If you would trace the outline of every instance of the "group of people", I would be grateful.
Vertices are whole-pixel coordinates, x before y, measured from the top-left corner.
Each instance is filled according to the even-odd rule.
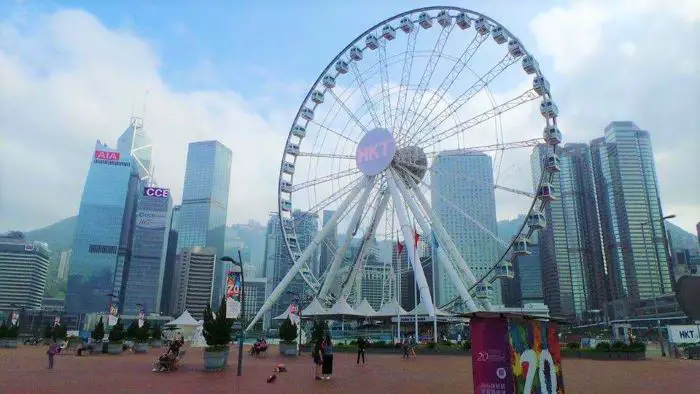
[[[318,339],[312,352],[313,361],[315,365],[315,380],[330,380],[333,369],[333,345],[330,336],[327,335],[324,340]]]
[[[160,355],[158,360],[154,363],[152,371],[155,372],[161,372],[171,370],[175,364],[177,359],[180,354],[181,348],[184,344],[184,339],[181,334],[177,334],[175,338],[171,342],[166,352]]]
[[[253,345],[250,351],[250,354],[254,356],[258,356],[266,352],[268,348],[268,344],[266,340],[262,338],[257,340],[256,341]]]
[[[416,359],[416,354],[415,349],[417,345],[417,340],[412,336],[404,337],[401,343],[401,347],[403,351],[402,359]]]

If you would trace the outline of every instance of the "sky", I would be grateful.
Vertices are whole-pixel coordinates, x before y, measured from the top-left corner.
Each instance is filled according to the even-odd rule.
[[[195,1],[36,1],[0,0],[0,230],[33,230],[77,213],[95,139],[115,145],[133,113],[145,115],[145,128],[154,141],[155,175],[161,185],[171,188],[177,204],[181,196],[188,141],[218,139],[234,151],[228,223],[244,223],[251,219],[263,222],[276,207],[279,164],[289,127],[307,90],[329,61],[363,30],[398,13],[432,3],[420,1],[278,1],[254,2],[209,1],[206,7]],[[612,120],[631,120],[651,133],[664,214],[677,214],[674,223],[693,233],[700,218],[700,161],[697,151],[700,146],[700,2],[689,0],[669,2],[649,0],[593,1],[455,1],[451,4],[483,12],[510,29],[537,59],[552,85],[552,91],[560,110],[560,122],[567,142],[587,142],[602,135],[604,127]],[[502,219],[518,213],[505,208]],[[519,165],[529,169],[526,154]]]

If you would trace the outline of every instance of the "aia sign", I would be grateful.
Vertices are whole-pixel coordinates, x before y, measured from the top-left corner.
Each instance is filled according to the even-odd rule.
[[[357,147],[356,154],[356,164],[363,174],[371,176],[379,174],[388,167],[393,159],[396,149],[395,141],[389,129],[377,128],[366,133],[360,141]]]
[[[96,150],[94,154],[94,158],[100,160],[115,161],[119,161],[120,159],[120,153],[118,152]]]
[[[169,189],[163,188],[149,187],[145,187],[143,190],[143,195],[145,196],[152,197],[156,197],[167,198],[169,195]]]

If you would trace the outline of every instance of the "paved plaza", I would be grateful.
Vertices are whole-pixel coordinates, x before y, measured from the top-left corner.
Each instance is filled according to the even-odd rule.
[[[236,377],[236,349],[232,347],[227,371],[216,373],[204,373],[200,349],[190,349],[181,370],[171,373],[152,373],[150,365],[159,353],[153,349],[147,354],[126,353],[116,356],[103,354],[81,357],[68,354],[57,356],[55,370],[47,370],[46,347],[22,347],[18,349],[0,349],[0,394],[53,393],[219,393],[338,393],[370,394],[389,393],[472,393],[471,358],[464,356],[433,356],[418,354],[417,360],[403,361],[399,355],[378,355],[368,351],[368,366],[356,366],[353,354],[336,353],[333,378],[329,381],[315,381],[310,356],[306,354],[299,358],[284,358],[276,355],[276,349],[272,348],[267,358],[254,358],[245,354],[243,377]],[[636,394],[653,393],[697,393],[700,386],[700,361],[655,359],[643,361],[600,361],[569,359],[563,361],[564,376],[567,393],[632,393]],[[265,382],[277,362],[284,362],[290,371],[280,374],[275,383],[269,384]]]

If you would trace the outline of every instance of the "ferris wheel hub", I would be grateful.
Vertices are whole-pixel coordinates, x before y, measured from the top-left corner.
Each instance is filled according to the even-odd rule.
[[[415,183],[423,179],[427,171],[428,165],[427,156],[422,148],[414,145],[401,148],[396,152],[392,161],[392,167],[401,174],[401,176],[411,184]]]

